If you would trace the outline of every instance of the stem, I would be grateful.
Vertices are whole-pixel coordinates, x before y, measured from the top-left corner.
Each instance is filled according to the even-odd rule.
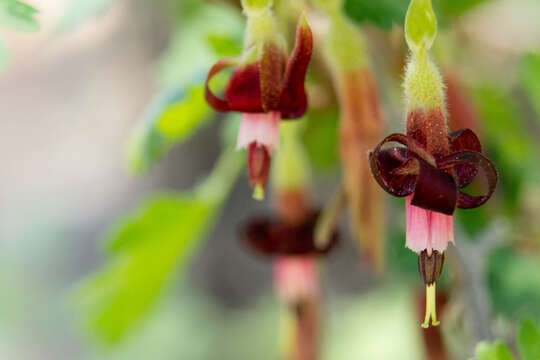
[[[333,195],[329,203],[324,208],[317,223],[315,230],[315,243],[318,248],[323,248],[327,246],[335,229],[336,229],[338,220],[342,210],[346,203],[346,194],[343,187],[341,185]]]

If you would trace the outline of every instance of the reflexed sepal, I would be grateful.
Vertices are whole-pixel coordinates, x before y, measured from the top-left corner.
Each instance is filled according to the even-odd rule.
[[[291,56],[287,59],[280,46],[272,42],[261,43],[261,50],[253,61],[241,61],[237,59],[222,59],[212,66],[206,80],[205,95],[207,101],[216,111],[234,111],[246,113],[267,113],[273,111],[281,112],[281,118],[291,119],[301,117],[307,109],[307,98],[304,83],[313,48],[313,42],[311,30],[305,19],[301,18],[298,26],[295,46]],[[220,72],[235,65],[236,67],[227,85],[223,100],[210,91],[209,83],[212,78]],[[245,51],[253,51],[252,48]]]
[[[482,154],[480,143],[472,131],[468,129],[453,133],[448,137],[453,153],[437,160],[418,142],[411,137],[401,134],[391,134],[380,143],[369,156],[372,173],[379,184],[384,190],[392,195],[401,197],[413,194],[412,204],[419,207],[451,215],[456,207],[465,209],[478,207],[487,201],[494,192],[498,179],[498,175],[493,163]],[[469,184],[475,178],[481,169],[486,179],[488,188],[486,194],[479,196],[471,196],[459,190]],[[396,142],[406,147],[399,147],[383,148],[384,144]]]

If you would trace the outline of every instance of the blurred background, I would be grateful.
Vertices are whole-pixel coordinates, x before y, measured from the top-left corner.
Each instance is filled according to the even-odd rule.
[[[0,357],[7,360],[46,359],[277,359],[281,308],[273,289],[271,262],[254,254],[237,239],[239,225],[251,215],[271,212],[272,201],[252,201],[245,170],[238,170],[213,201],[205,203],[200,184],[212,171],[234,129],[235,120],[216,116],[204,103],[200,86],[211,64],[219,58],[241,53],[244,22],[238,1],[140,0],[27,0],[39,13],[10,20],[7,0],[0,11],[0,114],[0,164]],[[464,96],[472,103],[478,123],[458,126],[475,128],[499,171],[501,182],[494,199],[481,209],[457,213],[456,247],[451,246],[441,285],[441,330],[448,359],[471,359],[478,341],[502,342],[516,355],[523,347],[517,332],[523,319],[540,323],[540,168],[538,164],[540,128],[540,4],[538,0],[495,0],[455,1],[434,1],[441,28],[435,47],[436,60],[459,77]],[[340,245],[325,261],[321,269],[324,291],[324,359],[425,359],[427,351],[421,324],[424,287],[416,269],[416,255],[404,248],[404,202],[385,196],[388,206],[387,270],[378,277],[350,237],[346,216],[342,216]],[[389,132],[404,130],[403,101],[400,84],[406,49],[401,28],[408,1],[376,2],[349,0],[343,10],[365,34]],[[312,165],[314,202],[322,207],[341,182],[336,137],[339,116],[333,94],[319,93],[325,82],[310,75],[311,95],[322,104],[310,115],[303,137]],[[316,36],[321,15],[314,8],[308,15]]]

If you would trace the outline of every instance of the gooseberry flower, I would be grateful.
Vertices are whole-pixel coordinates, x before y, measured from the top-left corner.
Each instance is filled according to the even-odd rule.
[[[412,54],[405,76],[405,93],[407,101],[407,134],[389,134],[370,154],[370,166],[375,179],[384,190],[392,195],[406,198],[406,246],[418,254],[419,271],[426,285],[426,313],[423,327],[428,327],[431,318],[432,325],[438,325],[435,308],[435,285],[441,273],[444,260],[444,253],[449,242],[454,242],[453,215],[456,208],[469,209],[481,206],[492,196],[499,177],[492,162],[483,155],[480,141],[472,130],[464,129],[449,133],[444,108],[444,89],[439,71],[429,58],[428,51],[436,35],[436,20],[429,0],[412,0],[407,13],[405,28],[406,39]],[[480,172],[484,176],[487,186],[485,193],[476,197],[462,191]],[[403,146],[384,147],[389,143],[397,143]]]
[[[300,19],[297,29],[295,47],[289,57],[285,50],[285,41],[279,33],[273,14],[270,8],[272,2],[267,0],[259,1],[243,1],[244,10],[248,18],[247,23],[244,52],[240,58],[220,60],[212,66],[207,77],[205,91],[205,99],[215,110],[223,112],[233,111],[242,113],[242,117],[237,140],[237,149],[247,148],[247,159],[248,173],[251,186],[255,188],[254,195],[255,199],[262,199],[269,172],[272,152],[279,147],[279,123],[281,119],[295,119],[301,117],[307,109],[307,98],[304,86],[304,82],[312,51],[312,33],[304,16]],[[218,97],[210,90],[209,82],[217,73],[234,66],[234,70],[226,86],[223,98]]]

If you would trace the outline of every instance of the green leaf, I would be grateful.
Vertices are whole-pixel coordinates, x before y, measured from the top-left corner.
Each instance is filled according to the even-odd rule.
[[[484,3],[489,0],[438,0],[438,6],[444,15],[449,16],[457,16],[462,14],[467,11],[472,9],[478,5]]]
[[[0,0],[0,27],[5,27],[22,32],[34,32],[39,30],[39,24],[35,16],[38,11],[28,4],[15,0]]]
[[[244,158],[231,149],[225,151],[210,176],[192,192],[156,195],[145,201],[139,208],[113,229],[108,237],[107,248],[110,258],[104,268],[84,281],[76,293],[75,299],[77,308],[82,312],[84,324],[92,335],[105,344],[111,345],[117,343],[125,337],[143,317],[163,292],[176,269],[183,269],[205,233],[209,230],[216,215],[237,177]]]
[[[536,114],[536,119],[540,124],[540,53],[528,53],[522,60],[520,64],[520,82],[530,103],[534,107]]]
[[[139,121],[129,141],[128,154],[128,161],[131,169],[137,173],[145,172],[173,146],[182,143],[195,133],[197,129],[204,125],[212,113],[204,98],[204,87],[199,85],[189,87],[184,91],[175,87],[157,96],[150,104]]]
[[[112,4],[114,0],[71,0],[67,6],[64,14],[57,25],[57,30],[65,32],[73,31],[75,28],[89,20],[105,13],[105,12]]]
[[[507,347],[501,342],[498,341],[493,343],[482,342],[478,344],[476,348],[474,360],[513,360],[514,358]]]
[[[116,255],[105,268],[88,279],[78,293],[78,304],[88,316],[87,325],[92,333],[106,343],[113,343],[121,339],[129,328],[146,312],[159,294],[174,268],[185,263],[197,240],[201,235],[214,209],[214,204],[201,201],[189,195],[170,195],[156,197],[148,201],[133,215],[128,218],[111,236],[111,249]]]
[[[524,320],[521,324],[517,337],[517,343],[519,351],[521,356],[521,360],[536,360],[540,359],[540,334],[538,329],[532,321],[528,320]]]
[[[405,15],[409,1],[407,0],[379,0],[375,1],[371,0],[345,0],[345,10],[349,17],[358,22],[362,22],[367,21],[383,29],[387,30],[391,29],[394,24],[402,25],[404,23]]]

